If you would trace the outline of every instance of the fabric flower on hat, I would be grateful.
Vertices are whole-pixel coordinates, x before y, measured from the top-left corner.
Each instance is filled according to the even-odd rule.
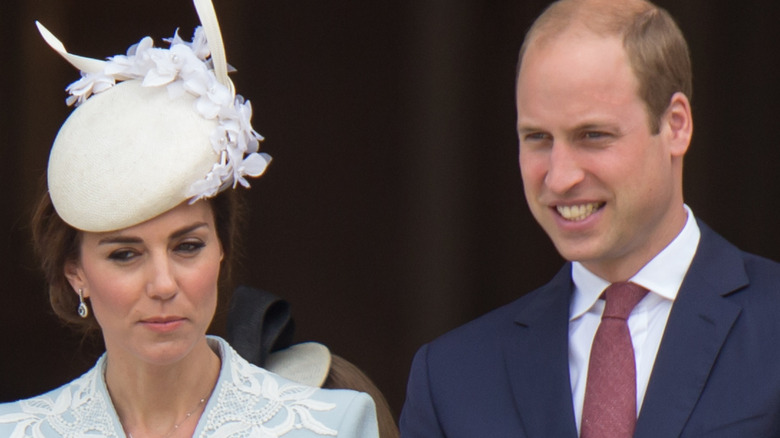
[[[220,159],[203,179],[194,183],[188,192],[192,202],[215,195],[227,187],[240,185],[250,187],[246,177],[256,177],[262,175],[272,158],[267,154],[258,152],[263,137],[251,127],[252,110],[251,103],[232,91],[232,85],[220,83],[214,72],[205,32],[198,26],[191,42],[184,41],[179,35],[177,29],[172,38],[165,39],[171,46],[167,49],[155,47],[152,38],[146,37],[128,48],[126,54],[113,56],[105,61],[102,71],[89,73],[82,72],[82,78],[68,86],[66,90],[72,95],[67,100],[68,105],[80,105],[92,95],[108,90],[119,81],[135,79],[141,81],[144,87],[167,87],[169,97],[174,99],[186,92],[195,96],[194,110],[206,119],[218,121],[218,126],[211,135],[210,142]]]
[[[202,27],[197,27],[195,30],[192,41],[188,42],[182,39],[179,35],[177,29],[173,37],[164,39],[164,41],[168,42],[171,46],[180,45],[188,46],[191,50],[199,59],[204,61],[207,60],[210,55],[210,51],[207,42],[205,33]]]
[[[82,72],[82,78],[79,80],[69,85],[66,89],[71,95],[66,100],[67,106],[78,105],[82,103],[94,93],[99,93],[112,87],[116,82],[114,76],[102,73],[88,73]]]

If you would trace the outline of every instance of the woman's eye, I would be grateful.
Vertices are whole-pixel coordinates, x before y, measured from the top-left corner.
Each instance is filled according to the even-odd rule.
[[[186,242],[181,242],[175,249],[175,251],[180,253],[187,254],[192,254],[196,253],[205,246],[205,243],[198,241],[190,241]]]
[[[138,255],[136,251],[125,249],[120,249],[122,250],[117,250],[110,253],[108,258],[111,260],[123,262],[132,260],[134,258]]]

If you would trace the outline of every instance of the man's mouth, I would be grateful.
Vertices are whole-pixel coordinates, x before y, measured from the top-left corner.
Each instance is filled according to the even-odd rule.
[[[556,209],[563,218],[569,221],[581,221],[589,217],[594,212],[598,210],[604,203],[600,203],[593,202],[579,205],[560,205],[556,206]]]

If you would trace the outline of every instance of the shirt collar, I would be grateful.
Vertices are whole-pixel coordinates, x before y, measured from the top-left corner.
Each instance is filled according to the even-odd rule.
[[[696,252],[700,238],[700,231],[692,211],[688,206],[684,205],[687,215],[686,223],[681,231],[672,242],[668,245],[629,280],[644,287],[655,294],[667,300],[674,301],[684,278]],[[578,262],[572,262],[572,277],[575,287],[570,309],[570,321],[578,318],[588,311],[597,301],[603,291],[610,283],[594,274]]]

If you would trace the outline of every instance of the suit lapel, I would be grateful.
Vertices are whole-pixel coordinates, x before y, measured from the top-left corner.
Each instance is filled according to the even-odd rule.
[[[672,308],[658,353],[638,420],[635,438],[676,437],[680,435],[701,394],[719,352],[742,308],[722,297],[747,285],[748,279],[740,252],[700,221],[701,237],[699,247]]]
[[[505,340],[505,362],[510,379],[517,409],[522,421],[527,438],[567,437],[575,438],[577,434],[573,411],[568,362],[568,334],[569,302],[572,290],[571,275],[571,266],[568,262],[551,282],[527,296],[522,308],[515,320],[514,331]]]

